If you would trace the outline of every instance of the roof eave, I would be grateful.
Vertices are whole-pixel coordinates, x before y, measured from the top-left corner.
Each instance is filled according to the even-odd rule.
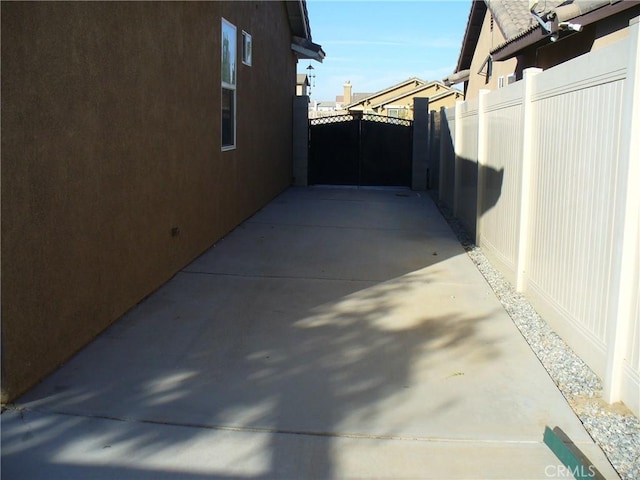
[[[489,52],[494,61],[500,61],[512,58],[518,55],[521,51],[544,41],[552,34],[558,32],[547,32],[538,25],[530,29],[500,45]],[[616,3],[607,4],[578,16],[571,18],[566,18],[566,21],[570,19],[584,27],[626,10],[640,5],[638,2],[624,1],[620,1]]]
[[[448,76],[443,80],[444,86],[450,87],[455,84],[462,83],[469,80],[470,76],[470,69],[465,69],[467,70],[462,70]]]
[[[311,31],[306,4],[306,0],[290,0],[285,2],[291,30],[293,36],[292,41],[291,48],[296,54],[299,59],[308,59],[315,60],[321,63],[326,56],[321,46],[312,42]]]
[[[306,3],[304,0],[289,0],[285,2],[292,33],[296,36],[311,40],[311,34]]]
[[[310,41],[299,37],[294,36],[291,44],[291,48],[296,54],[299,59],[308,59],[315,60],[322,63],[326,55],[321,46]]]
[[[484,1],[472,1],[471,9],[470,10],[461,48],[455,71],[456,72],[467,69],[470,67],[475,47],[479,38],[487,7]]]

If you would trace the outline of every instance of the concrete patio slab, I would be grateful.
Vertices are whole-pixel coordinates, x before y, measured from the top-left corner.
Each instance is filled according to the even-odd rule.
[[[560,427],[606,478],[618,478],[603,454],[593,442],[429,199],[409,190],[289,189],[164,285],[2,415],[2,470],[13,478],[565,478],[559,461],[542,441],[545,426]]]

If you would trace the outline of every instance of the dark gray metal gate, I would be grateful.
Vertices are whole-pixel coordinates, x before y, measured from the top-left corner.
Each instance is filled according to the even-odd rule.
[[[411,186],[412,156],[412,122],[408,120],[368,114],[362,115],[351,114],[342,116],[322,117],[310,120],[309,133],[309,163],[308,184],[379,186]]]

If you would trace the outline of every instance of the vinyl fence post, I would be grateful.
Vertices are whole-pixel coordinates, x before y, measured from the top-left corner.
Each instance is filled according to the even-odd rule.
[[[449,136],[448,129],[448,125],[446,121],[444,107],[442,107],[438,113],[440,117],[440,130],[439,159],[438,195],[438,200],[442,202],[446,186],[445,183],[445,175],[442,174],[446,171],[446,157],[444,149],[445,143],[443,140],[445,133]]]
[[[429,141],[428,145],[429,153],[429,176],[427,188],[430,189],[439,189],[439,141],[438,143],[439,133],[436,129],[438,128],[436,124],[436,115],[440,114],[433,109],[429,114]]]
[[[486,169],[487,157],[488,128],[486,111],[486,96],[490,91],[486,89],[479,90],[478,105],[478,126],[477,157],[477,187],[476,210],[476,236],[475,241],[476,245],[480,245],[480,239],[482,230],[481,219],[482,221],[483,202],[485,191],[485,180],[484,176]]]
[[[628,380],[628,387],[625,389],[625,359],[630,359],[634,342],[630,340],[635,328],[640,330],[640,315],[637,310],[639,301],[640,254],[638,246],[640,245],[640,191],[637,183],[640,175],[640,16],[631,20],[628,39],[629,49],[627,71],[623,95],[619,150],[619,159],[616,190],[616,205],[613,234],[615,255],[612,261],[609,301],[609,320],[607,324],[607,360],[604,381],[604,399],[611,403],[623,400],[631,410],[640,416],[640,387],[637,380]],[[628,365],[637,369],[638,365],[631,366],[630,360]],[[640,376],[640,371],[635,371],[636,376]]]
[[[459,200],[460,192],[461,172],[460,157],[459,152],[463,152],[463,141],[462,116],[462,107],[464,103],[463,101],[456,101],[455,108],[454,139],[454,174],[453,197],[453,213],[455,217],[459,218],[460,215],[459,210]]]
[[[530,214],[532,170],[534,160],[532,153],[534,139],[533,110],[533,104],[532,99],[534,91],[535,76],[541,73],[543,69],[535,68],[524,69],[523,75],[524,79],[523,118],[522,124],[523,134],[521,161],[519,220],[517,240],[516,275],[516,290],[523,293],[526,289],[526,274],[528,266],[530,235]]]

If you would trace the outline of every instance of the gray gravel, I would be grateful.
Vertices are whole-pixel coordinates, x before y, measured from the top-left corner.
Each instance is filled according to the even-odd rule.
[[[529,345],[569,403],[589,434],[605,453],[612,465],[623,480],[640,480],[640,420],[622,404],[609,405],[602,398],[602,382],[591,370],[549,326],[533,308],[523,295],[515,291],[514,287],[492,266],[480,249],[447,207],[437,202],[440,210],[470,257],[485,278]]]

